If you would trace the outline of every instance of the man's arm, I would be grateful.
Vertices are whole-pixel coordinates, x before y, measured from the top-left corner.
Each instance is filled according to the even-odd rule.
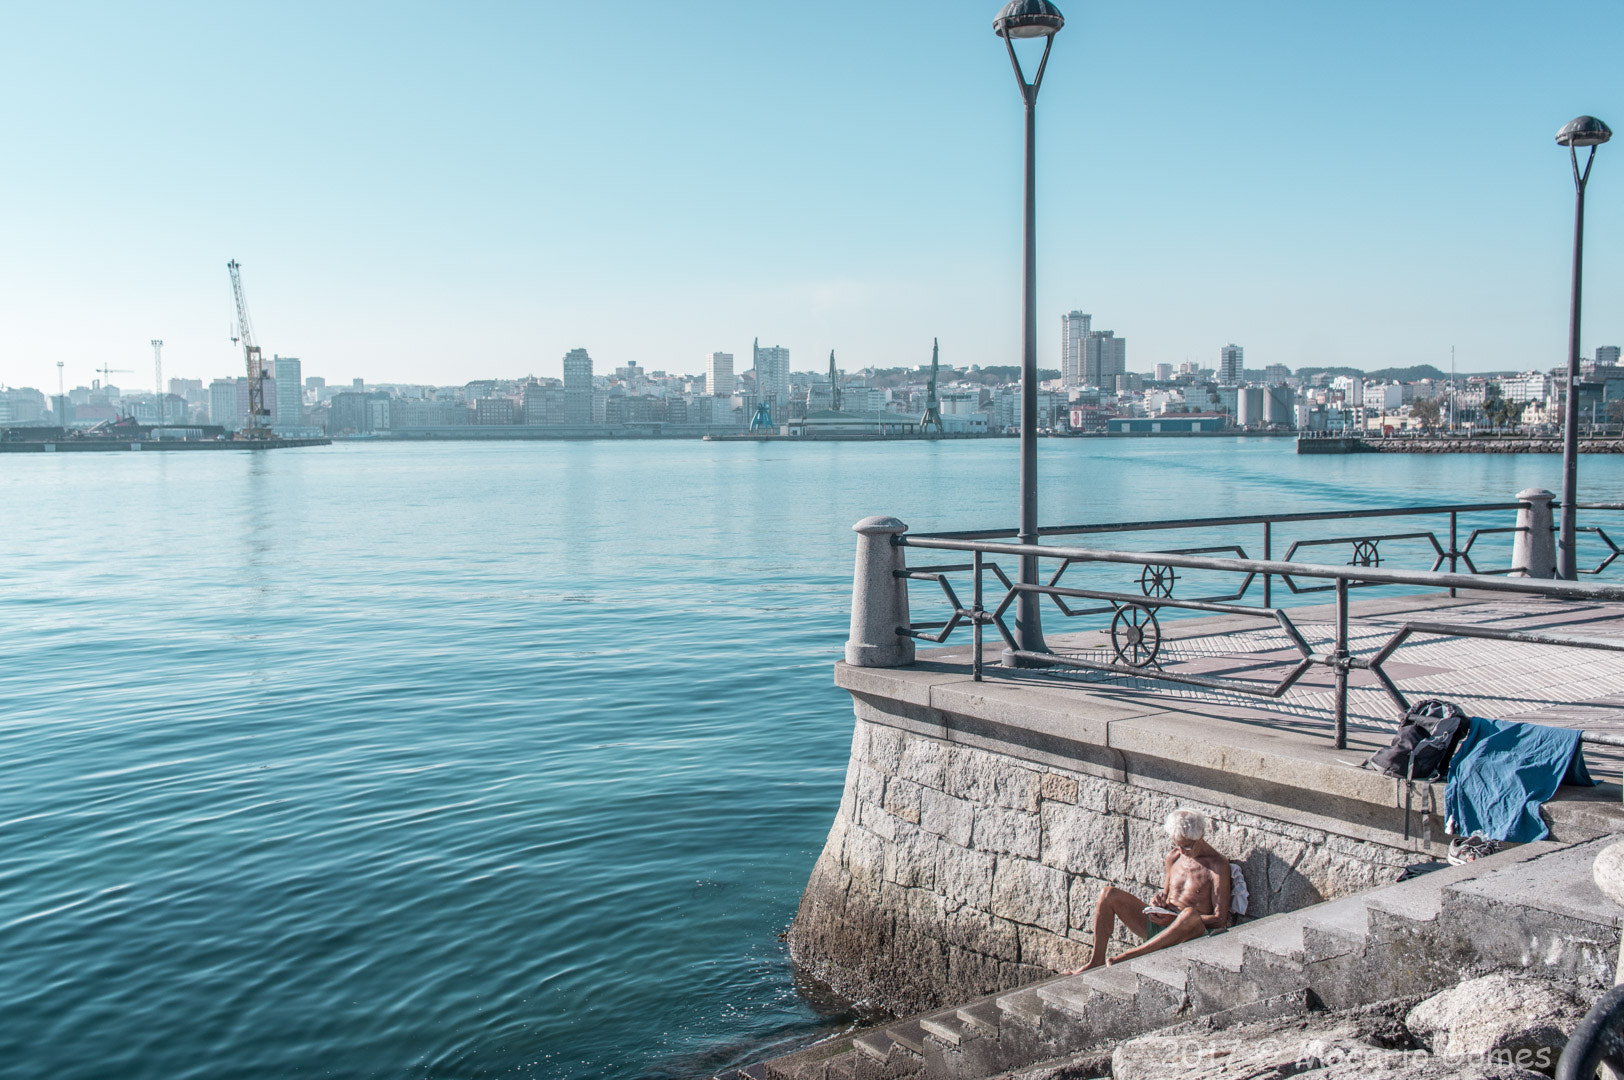
[[[1229,862],[1220,856],[1218,871],[1212,871],[1216,912],[1212,915],[1205,915],[1201,918],[1207,930],[1221,930],[1229,926],[1232,883]]]

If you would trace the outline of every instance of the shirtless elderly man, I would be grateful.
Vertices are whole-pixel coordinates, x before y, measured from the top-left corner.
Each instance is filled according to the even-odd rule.
[[[1098,899],[1094,919],[1093,951],[1089,964],[1067,975],[1126,960],[1228,927],[1231,896],[1230,863],[1204,840],[1208,822],[1200,813],[1178,809],[1167,816],[1164,828],[1173,845],[1166,858],[1165,889],[1148,904],[1122,889],[1107,885]],[[1145,941],[1107,961],[1107,946],[1117,920]],[[1147,912],[1147,906],[1168,909],[1172,914]]]

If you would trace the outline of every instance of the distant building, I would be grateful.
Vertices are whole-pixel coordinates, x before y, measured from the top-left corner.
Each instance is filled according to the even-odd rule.
[[[720,397],[730,397],[735,392],[734,359],[733,354],[724,352],[713,352],[708,356],[706,374],[706,390],[710,395]]]
[[[1290,378],[1292,373],[1289,367],[1283,364],[1270,364],[1264,370],[1264,379],[1269,382],[1277,384],[1285,381]]]
[[[1554,390],[1552,379],[1547,373],[1535,371],[1523,373],[1516,376],[1503,377],[1498,379],[1504,399],[1509,402],[1542,403],[1550,398]]]
[[[44,393],[32,388],[14,388],[7,390],[0,389],[0,424],[38,424],[43,421],[46,410],[46,399]]]
[[[513,399],[504,397],[482,398],[476,402],[475,415],[475,425],[511,425],[517,423],[520,414],[518,405]]]
[[[1125,339],[1116,337],[1113,331],[1090,331],[1086,334],[1082,379],[1082,385],[1110,388],[1115,386],[1116,377],[1126,373]]]
[[[327,429],[330,435],[357,434],[389,430],[394,425],[389,394],[352,391],[337,392],[330,399],[328,424]]]
[[[1232,343],[1221,348],[1218,372],[1218,380],[1221,385],[1230,386],[1240,385],[1244,380],[1244,349]]]
[[[1619,362],[1621,353],[1620,346],[1597,346],[1595,362],[1599,366],[1616,366]]]
[[[1198,433],[1224,430],[1228,419],[1225,415],[1209,413],[1167,415],[1156,417],[1114,417],[1105,422],[1110,433],[1119,434]]]
[[[238,430],[241,426],[241,420],[236,411],[238,398],[237,383],[242,380],[231,378],[215,379],[208,388],[208,403],[209,419],[212,424],[224,427],[227,431]]]
[[[1155,365],[1154,374],[1155,381],[1163,382],[1172,380],[1174,373],[1172,363],[1160,363]]]
[[[1086,385],[1084,372],[1085,368],[1086,343],[1090,332],[1091,315],[1080,311],[1072,311],[1062,316],[1062,385],[1069,388]]]
[[[522,390],[522,410],[524,423],[528,425],[562,425],[566,423],[565,392],[563,385],[555,383],[528,383]]]
[[[791,396],[790,365],[790,350],[779,346],[765,347],[753,343],[753,362],[758,400],[767,404],[775,424],[781,425],[788,419]]]
[[[276,394],[274,427],[280,431],[296,435],[304,426],[303,403],[303,385],[301,363],[298,358],[273,356],[273,366]]]
[[[594,405],[593,401],[592,362],[587,350],[579,348],[568,351],[563,360],[563,383],[565,394],[566,423],[586,426],[593,422]]]

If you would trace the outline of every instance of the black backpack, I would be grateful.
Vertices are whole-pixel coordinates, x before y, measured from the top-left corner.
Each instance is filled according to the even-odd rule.
[[[1445,778],[1453,754],[1470,729],[1470,718],[1455,704],[1431,699],[1416,703],[1407,711],[1391,744],[1380,750],[1369,759],[1367,766],[1387,775],[1412,780],[1435,781]]]

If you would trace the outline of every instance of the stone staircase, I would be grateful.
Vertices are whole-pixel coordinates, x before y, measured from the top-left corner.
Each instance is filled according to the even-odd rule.
[[[1538,843],[1518,846],[1465,866],[1446,866],[1391,886],[1251,922],[1128,962],[1074,976],[1062,976],[815,1045],[802,1051],[720,1075],[717,1080],[896,1080],[915,1077],[977,1080],[1205,1016],[1217,1026],[1287,1015],[1316,1007],[1338,1008],[1436,991],[1471,976],[1497,970],[1527,970],[1576,980],[1599,989],[1612,984],[1624,912],[1604,897],[1591,879],[1595,857],[1615,836],[1578,844]]]

